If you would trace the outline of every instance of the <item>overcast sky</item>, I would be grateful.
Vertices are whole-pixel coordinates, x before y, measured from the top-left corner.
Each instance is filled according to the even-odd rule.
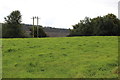
[[[32,19],[30,19],[34,16],[39,16],[40,18],[39,24],[45,26],[47,26],[59,28],[72,28],[72,24],[73,25],[77,23],[81,20],[85,18],[86,16],[92,18],[99,16],[101,16],[105,15],[109,13],[112,13],[118,16],[118,1],[120,0],[0,0],[0,22],[4,22],[4,17],[8,16],[11,12],[15,10],[19,10],[21,12],[22,16],[22,23],[31,24],[32,24]]]

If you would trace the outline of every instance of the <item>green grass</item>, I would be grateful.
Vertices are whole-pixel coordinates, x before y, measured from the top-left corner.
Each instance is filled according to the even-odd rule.
[[[3,51],[2,55],[3,59],[3,78],[115,78],[119,76],[114,72],[117,70],[118,64],[118,37],[112,36],[92,36],[90,37],[74,37],[54,38],[28,38],[22,39],[18,38],[14,39],[3,39],[3,47],[2,45]]]

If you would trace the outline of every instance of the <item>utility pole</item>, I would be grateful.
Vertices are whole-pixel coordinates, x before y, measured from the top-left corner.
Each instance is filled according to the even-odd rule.
[[[34,37],[34,21],[35,17],[31,18],[33,19],[33,39]]]
[[[35,17],[32,18],[33,20],[33,39],[35,36],[35,31],[36,29],[34,28],[35,26],[34,21],[35,23],[35,19],[37,19],[37,26],[35,27],[37,27],[37,34],[36,34],[38,38],[38,28],[39,30],[38,26],[39,27],[38,23],[39,25],[39,20],[40,18],[35,16]]]
[[[120,19],[120,0],[118,3],[118,19]]]
[[[37,38],[39,34],[38,32],[39,30],[39,24],[38,26],[39,22],[39,19],[41,18],[37,17]]]

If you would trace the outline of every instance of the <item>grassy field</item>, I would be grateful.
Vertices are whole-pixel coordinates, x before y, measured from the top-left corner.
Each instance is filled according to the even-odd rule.
[[[22,39],[18,38],[14,39],[3,39],[3,44],[2,48],[3,54],[2,52],[3,62],[3,78],[114,78],[118,77],[117,73],[118,61],[118,37],[112,36],[93,36],[89,37],[74,37],[54,38],[26,38]]]

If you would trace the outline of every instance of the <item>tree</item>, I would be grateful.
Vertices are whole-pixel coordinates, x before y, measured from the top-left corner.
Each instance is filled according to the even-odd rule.
[[[71,30],[71,32],[70,36],[116,36],[120,35],[120,20],[113,14],[109,14],[104,16],[103,17],[99,16],[95,18],[91,19],[87,17],[83,20],[79,20],[81,21],[77,24],[73,25],[73,30]]]
[[[43,31],[42,26],[38,26],[38,37],[47,37],[46,33]],[[34,37],[37,37],[37,26],[34,26]],[[30,35],[33,36],[33,28],[30,29],[31,33]]]
[[[21,16],[22,18],[20,11],[17,10],[12,12],[11,11],[10,16],[9,14],[6,18],[5,16],[5,24],[4,24],[2,29],[4,30],[2,31],[3,33],[3,37],[8,38],[17,38],[24,37],[22,29],[21,20]]]

